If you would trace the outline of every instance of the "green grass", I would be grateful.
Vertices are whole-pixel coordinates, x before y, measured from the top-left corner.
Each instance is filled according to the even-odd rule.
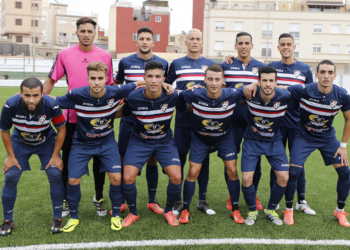
[[[52,214],[52,208],[49,193],[49,185],[45,172],[39,171],[40,165],[38,156],[33,156],[30,160],[32,171],[26,171],[22,176],[18,186],[18,197],[16,202],[14,215],[15,227],[12,235],[6,238],[0,238],[0,247],[58,243],[73,243],[103,241],[166,239],[234,238],[302,239],[314,240],[329,239],[349,239],[349,228],[340,227],[332,215],[336,205],[336,187],[337,175],[332,166],[324,166],[321,154],[317,151],[310,156],[306,163],[306,177],[307,181],[306,194],[307,201],[317,212],[316,216],[306,215],[296,211],[294,217],[296,225],[292,226],[283,225],[279,227],[264,219],[263,212],[259,211],[259,217],[255,226],[237,225],[230,217],[230,213],[225,207],[228,194],[223,175],[223,162],[213,153],[211,154],[210,167],[210,178],[207,196],[207,201],[217,213],[215,216],[209,216],[199,211],[195,207],[198,197],[198,185],[191,207],[191,220],[189,224],[176,227],[169,226],[161,215],[157,215],[146,209],[148,197],[145,176],[145,172],[137,179],[139,220],[129,228],[125,228],[118,232],[110,231],[110,216],[98,217],[95,212],[95,208],[92,203],[92,198],[94,194],[94,185],[93,176],[84,176],[81,185],[82,197],[79,210],[80,224],[74,232],[51,235],[50,230]],[[269,178],[270,166],[263,156],[262,167],[263,173],[258,192],[261,203],[266,207],[269,197]],[[166,187],[169,179],[160,170],[157,198],[160,204],[164,206],[166,202]],[[238,249],[262,249],[267,247],[273,249],[302,249],[307,248],[302,246],[290,246],[234,245]],[[20,89],[16,87],[0,87],[0,102],[1,108],[6,100]],[[180,246],[175,249],[226,249],[234,247],[227,245],[218,245],[214,246]],[[334,122],[338,138],[342,135],[344,120],[341,113],[336,118]],[[241,193],[240,202],[240,209],[242,214],[245,218],[248,210]],[[109,211],[111,206],[108,196],[109,182],[106,177],[104,195],[108,202],[107,207]],[[0,163],[5,161],[6,153],[5,149],[1,141],[0,146]],[[62,95],[66,92],[66,88],[54,88],[53,95]],[[116,139],[118,137],[119,127],[119,121],[115,120]],[[330,247],[311,246],[307,249],[326,249]],[[152,247],[152,249],[171,249],[175,247]],[[3,186],[4,175],[0,175],[0,186]],[[284,208],[284,198],[281,203],[281,207]],[[282,209],[277,213],[282,217]],[[123,212],[122,217],[126,216],[128,212]],[[237,168],[240,169],[240,157]],[[92,175],[91,161],[89,167]],[[189,168],[187,163],[185,174]],[[331,247],[335,250],[341,247]],[[63,218],[65,223],[68,218]]]

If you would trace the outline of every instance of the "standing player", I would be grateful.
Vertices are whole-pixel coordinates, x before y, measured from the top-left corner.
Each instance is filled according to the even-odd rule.
[[[129,215],[122,222],[123,227],[128,227],[134,222],[139,219],[136,204],[137,191],[135,183],[136,177],[143,167],[146,161],[154,154],[164,171],[169,176],[169,182],[167,190],[167,204],[164,212],[164,216],[170,225],[177,226],[179,223],[172,211],[173,204],[181,192],[181,171],[180,162],[176,147],[172,136],[172,132],[170,127],[172,115],[177,104],[178,96],[178,91],[171,95],[167,95],[165,90],[162,90],[161,86],[165,79],[162,64],[159,62],[153,61],[145,64],[145,75],[146,89],[139,89],[131,93],[127,96],[127,100],[123,108],[123,114],[128,115],[133,115],[136,119],[136,123],[133,128],[124,160],[123,187],[124,196],[128,204],[130,211]],[[182,106],[186,107],[184,103]]]
[[[187,56],[174,60],[170,66],[168,75],[165,82],[172,84],[176,80],[176,88],[180,90],[185,90],[197,84],[205,86],[204,79],[206,69],[215,63],[215,62],[200,55],[203,44],[202,33],[199,29],[193,29],[188,32],[185,43],[188,49],[188,53]],[[185,163],[186,165],[187,154],[189,150],[191,141],[191,133],[193,129],[193,114],[189,112],[179,113],[181,112],[176,112],[174,139],[180,157],[182,173],[183,177]],[[199,192],[199,200],[197,206],[198,209],[205,212],[210,215],[215,214],[215,211],[210,208],[206,201],[206,196],[209,177],[209,153],[203,161],[203,166],[200,174],[198,178]],[[177,199],[177,201],[174,206],[173,212],[178,215],[182,207],[181,194]]]
[[[190,168],[185,181],[183,190],[184,208],[181,214],[179,223],[188,223],[190,214],[189,209],[190,204],[195,191],[196,180],[200,172],[204,160],[207,156],[211,148],[214,147],[218,150],[218,155],[224,162],[228,176],[227,187],[232,198],[232,201],[238,201],[240,193],[238,187],[238,193],[236,186],[239,179],[236,167],[237,157],[236,147],[230,146],[235,144],[231,129],[231,117],[236,106],[241,101],[241,97],[236,89],[221,89],[224,83],[223,70],[219,65],[211,65],[206,69],[205,78],[206,88],[196,89],[192,91],[187,91],[179,94],[185,99],[186,103],[192,105],[193,111],[194,128],[190,135],[191,136],[190,155]],[[241,216],[238,207],[232,206],[232,210],[231,216],[236,223],[244,223],[244,219]]]
[[[5,178],[4,185],[2,189],[2,202],[4,217],[4,222],[1,227],[0,236],[6,236],[11,234],[14,226],[13,219],[14,206],[17,195],[17,185],[24,170],[31,170],[28,160],[33,154],[37,154],[41,162],[41,170],[45,170],[50,184],[50,194],[54,213],[51,230],[54,234],[62,232],[62,207],[64,194],[61,173],[63,163],[60,157],[59,153],[65,137],[65,121],[61,109],[54,105],[55,101],[49,97],[43,95],[43,85],[37,78],[27,78],[21,84],[20,88],[21,90],[20,95],[15,95],[7,100],[2,110],[0,126],[2,139],[8,155],[4,163],[4,170]],[[11,138],[10,131],[12,125],[15,127]],[[51,121],[57,129],[57,134],[51,126]]]
[[[145,64],[150,61],[157,61],[161,63],[166,77],[168,70],[168,62],[164,59],[152,54],[152,48],[154,45],[153,31],[148,27],[143,27],[138,30],[136,47],[138,47],[138,52],[122,59],[119,63],[118,73],[115,80],[115,84],[123,84],[124,80],[126,84],[131,82],[142,81],[145,73]],[[147,160],[146,176],[148,188],[149,200],[147,206],[147,208],[158,214],[163,214],[164,210],[156,201],[156,194],[158,183],[158,170],[156,157],[152,156]],[[133,116],[122,116],[120,123],[120,129],[118,142],[119,144],[119,151],[123,165],[124,158],[132,131],[135,124],[136,120]]]
[[[344,211],[345,202],[348,196],[350,186],[348,160],[346,147],[350,134],[350,95],[346,90],[333,84],[336,74],[336,69],[332,61],[324,60],[318,63],[316,77],[319,81],[305,85],[296,85],[287,87],[292,96],[300,102],[300,119],[299,128],[295,136],[294,143],[298,147],[292,147],[290,158],[290,176],[286,193],[286,209],[284,219],[285,224],[290,225],[294,225],[293,212],[293,200],[296,189],[297,181],[307,158],[313,151],[317,149],[321,152],[325,165],[333,165],[338,175],[337,191],[338,197],[338,203],[333,216],[339,220],[339,224],[346,227],[350,227],[347,217],[348,215]],[[338,113],[340,109],[344,113],[345,123],[341,143],[336,139],[335,130],[332,124],[334,118]]]
[[[79,44],[63,50],[59,53],[48,77],[44,84],[44,93],[49,94],[53,88],[55,83],[65,75],[67,79],[68,91],[83,86],[89,86],[86,68],[87,64],[94,61],[100,61],[105,63],[109,67],[107,85],[111,85],[113,82],[112,61],[109,53],[92,44],[96,33],[96,22],[90,18],[84,17],[76,21],[77,29],[76,34],[79,40]],[[62,177],[65,188],[65,197],[63,211],[63,216],[68,216],[69,210],[66,201],[67,200],[68,166],[69,155],[71,150],[73,135],[77,126],[77,118],[76,113],[73,108],[72,110],[64,110],[64,115],[67,121],[66,125],[67,131],[65,140],[62,149],[62,154],[63,166]],[[100,171],[100,162],[98,157],[94,157],[93,164],[93,170],[96,194],[93,198],[93,202],[97,209],[96,213],[100,216],[105,216],[107,212],[103,196],[103,188],[105,180],[105,173]]]
[[[236,35],[236,42],[235,47],[238,53],[238,57],[234,58],[231,64],[225,63],[220,64],[224,71],[225,82],[227,88],[243,88],[250,83],[258,81],[258,70],[266,65],[251,57],[251,50],[253,49],[252,36],[246,32],[241,32]],[[248,109],[246,105],[238,105],[235,109],[232,121],[232,131],[234,138],[237,154],[240,152],[240,146],[242,142],[244,132],[247,126],[248,114]],[[261,162],[259,158],[253,180],[256,194],[261,176]],[[234,208],[231,207],[231,197],[227,200],[227,204],[226,208],[230,210],[238,210],[238,200],[232,202]],[[258,210],[263,210],[263,207],[256,196],[256,204]],[[235,184],[235,189],[237,189],[238,195],[240,192],[240,184],[238,179]],[[227,175],[225,171],[225,180],[227,180]]]

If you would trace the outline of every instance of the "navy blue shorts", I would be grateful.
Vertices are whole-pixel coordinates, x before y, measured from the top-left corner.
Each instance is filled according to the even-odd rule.
[[[22,171],[31,170],[31,168],[29,162],[29,158],[34,154],[38,155],[41,163],[41,170],[45,170],[45,168],[49,162],[52,156],[53,150],[54,152],[55,143],[55,139],[51,139],[37,146],[25,145],[27,144],[19,142],[13,141],[12,140],[12,144],[15,156],[22,169]]]
[[[112,139],[106,142],[101,145],[97,145],[94,147],[87,147],[75,145],[74,141],[71,149],[68,164],[68,178],[79,178],[86,174],[90,175],[89,174],[88,164],[92,157],[96,156],[101,160],[100,172],[117,173],[121,173],[121,164],[120,157],[118,153],[118,144],[113,137]]]
[[[229,161],[237,159],[237,153],[235,147],[230,146],[230,145],[234,145],[234,139],[232,133],[230,133],[225,136],[220,140],[211,145],[206,143],[201,140],[192,132],[191,134],[191,138],[190,153],[189,159],[193,162],[198,164],[202,164],[206,156],[211,152],[213,147],[218,151],[218,157],[225,161]]]
[[[174,141],[178,151],[179,155],[187,155],[190,148],[191,140],[191,133],[193,129],[192,127],[181,127],[175,126],[174,133]]]
[[[129,165],[137,167],[141,172],[143,167],[150,157],[154,155],[156,157],[162,168],[172,165],[176,165],[180,166],[180,162],[178,153],[174,141],[172,137],[161,140],[157,140],[157,142],[153,142],[143,141],[137,138],[131,137],[129,141],[128,149],[127,149],[124,160],[124,166]]]
[[[134,123],[132,123],[121,120],[120,123],[118,141],[119,149],[119,153],[121,157],[124,157],[127,150],[128,144],[130,139],[131,133],[134,127]]]
[[[257,163],[261,156],[265,155],[271,166],[273,170],[278,171],[289,171],[289,165],[287,157],[285,148],[283,146],[282,141],[270,142],[259,141],[253,140],[245,139],[243,143],[242,150],[241,168],[242,172],[248,172],[255,171]]]
[[[340,143],[335,136],[332,140],[326,140],[322,142],[318,141],[311,141],[304,138],[297,134],[294,140],[294,144],[299,146],[292,148],[290,155],[290,163],[299,166],[304,166],[305,162],[311,153],[317,149],[319,150],[323,158],[325,165],[337,164],[341,164],[341,158],[339,155],[334,159],[334,155],[339,147]]]
[[[288,128],[284,127],[280,127],[280,131],[282,138],[282,142],[285,148],[286,148],[287,142],[288,139],[288,148],[291,152],[293,145],[297,130],[295,129]]]
[[[234,141],[237,153],[238,155],[240,152],[240,147],[243,139],[243,135],[245,131],[246,127],[238,126],[234,126],[232,125],[231,127],[234,139]]]

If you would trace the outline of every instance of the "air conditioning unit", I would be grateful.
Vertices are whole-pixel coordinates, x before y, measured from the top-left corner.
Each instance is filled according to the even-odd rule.
[[[223,56],[224,52],[223,51],[219,51],[218,54],[218,56]]]

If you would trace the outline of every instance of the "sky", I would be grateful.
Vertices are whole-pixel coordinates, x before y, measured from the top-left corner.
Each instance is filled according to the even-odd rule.
[[[98,13],[99,24],[102,29],[108,29],[109,23],[109,12],[110,6],[114,4],[117,0],[57,0],[59,3],[68,5],[68,10],[70,11],[90,13],[91,12]],[[172,9],[171,13],[170,34],[178,34],[182,31],[187,31],[191,29],[192,23],[192,0],[169,0],[169,5]],[[128,0],[126,1],[131,2],[136,5],[142,5],[143,0]],[[125,1],[127,0],[119,0],[119,2]],[[54,0],[50,1],[54,3]]]

